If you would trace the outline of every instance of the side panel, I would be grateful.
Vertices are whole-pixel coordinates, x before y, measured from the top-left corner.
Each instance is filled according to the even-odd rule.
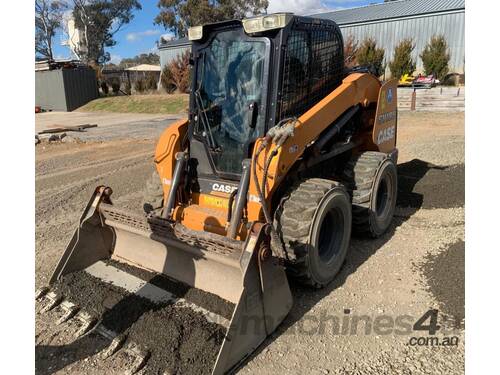
[[[181,151],[181,146],[182,140],[187,133],[188,123],[188,119],[181,119],[169,126],[161,135],[156,147],[154,160],[159,175],[162,182],[164,197],[165,201],[167,199],[175,166],[175,154]]]
[[[269,202],[273,192],[281,182],[295,162],[300,158],[305,150],[318,136],[325,129],[348,109],[353,106],[359,104],[366,106],[377,101],[381,85],[378,79],[370,74],[354,73],[345,78],[340,86],[333,91],[299,118],[299,123],[295,126],[294,135],[285,142],[271,162],[267,178],[267,188],[265,194]],[[261,211],[257,190],[254,182],[253,171],[250,183],[248,205],[248,221],[258,221]],[[271,143],[259,156],[257,160],[257,174],[260,182],[262,180],[264,165],[275,145]],[[263,138],[257,140],[254,150],[257,150]]]
[[[396,147],[397,119],[397,89],[398,81],[394,79],[384,83],[380,89],[376,114],[372,137],[373,142],[377,147],[379,151],[387,153],[392,151]]]

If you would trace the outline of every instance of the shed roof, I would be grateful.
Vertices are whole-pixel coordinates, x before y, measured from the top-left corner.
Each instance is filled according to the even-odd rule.
[[[189,46],[191,45],[191,41],[186,37],[182,37],[184,38],[176,39],[172,40],[160,45],[159,48],[159,49],[166,48],[171,48],[175,46]]]
[[[125,70],[132,71],[161,71],[161,67],[159,65],[141,64],[139,65],[125,69]]]
[[[400,0],[398,1],[391,1],[378,4],[374,4],[361,7],[342,10],[311,15],[320,18],[325,18],[333,20],[339,25],[352,24],[380,20],[405,17],[451,11],[454,10],[465,10],[465,0]]]

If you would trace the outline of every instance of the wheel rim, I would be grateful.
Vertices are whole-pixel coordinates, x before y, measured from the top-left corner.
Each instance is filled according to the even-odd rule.
[[[393,194],[393,190],[392,177],[388,174],[384,174],[380,182],[379,186],[377,190],[375,212],[378,218],[383,218],[388,215],[391,207]]]
[[[341,250],[341,247],[344,230],[344,218],[340,209],[338,208],[331,208],[325,215],[321,223],[318,242],[318,253],[321,261],[327,264],[332,263]]]

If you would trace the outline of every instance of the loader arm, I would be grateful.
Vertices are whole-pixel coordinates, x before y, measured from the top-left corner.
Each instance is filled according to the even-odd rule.
[[[345,78],[341,85],[300,117],[294,129],[294,133],[277,151],[277,155],[272,159],[267,176],[266,200],[269,204],[273,194],[296,161],[301,157],[308,146],[331,124],[350,108],[358,104],[366,108],[372,103],[377,103],[381,89],[381,84],[377,78],[371,74],[355,73]],[[252,180],[249,187],[248,216],[249,221],[258,220],[261,216],[261,205],[258,201],[258,190]],[[259,154],[256,162],[258,179],[261,180],[264,172],[264,165],[271,151],[276,149],[276,145],[272,143],[267,145],[265,151]],[[255,144],[253,158],[260,144],[265,140],[261,137]]]

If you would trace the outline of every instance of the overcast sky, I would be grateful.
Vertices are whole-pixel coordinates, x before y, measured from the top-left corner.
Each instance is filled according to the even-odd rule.
[[[168,30],[153,24],[153,20],[158,13],[157,0],[141,0],[142,10],[136,12],[133,20],[115,35],[117,45],[112,48],[106,49],[111,53],[112,62],[117,63],[123,58],[128,57],[132,57],[141,53],[155,52],[156,48],[155,42],[164,34],[169,34]],[[268,13],[284,11],[302,15],[306,15],[329,11],[362,6],[370,4],[383,2],[383,0],[328,0],[324,1],[318,0],[269,0],[269,4]],[[57,58],[67,58],[71,56],[68,47],[61,45],[61,41],[64,40],[64,36],[60,34],[56,35],[54,53]]]

